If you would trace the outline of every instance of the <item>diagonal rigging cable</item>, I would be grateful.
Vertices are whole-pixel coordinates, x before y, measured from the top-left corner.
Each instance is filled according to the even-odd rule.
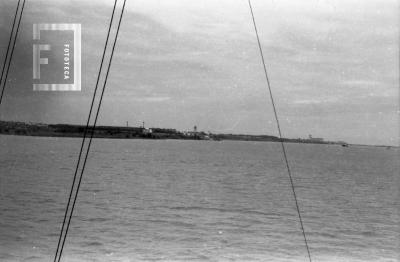
[[[97,78],[89,113],[81,145],[78,159],[77,163],[70,192],[67,205],[66,207],[62,225],[59,237],[56,251],[54,259],[54,262],[56,262],[59,252],[61,241],[63,234],[67,216],[70,206],[72,196],[75,185],[76,180],[82,154],[90,121],[93,108],[97,91],[105,56],[111,30],[112,24],[114,17],[117,0],[115,0],[109,25],[106,40],[104,47],[100,65]]]
[[[100,110],[102,101],[108,78],[114,53],[117,40],[124,11],[126,2],[126,0],[124,1],[119,19],[118,26],[116,31],[116,35],[114,40],[109,60],[106,74],[100,98],[99,104],[97,109],[95,118],[93,126],[91,129],[90,138],[88,146],[86,152],[82,168],[80,174],[71,209],[68,219],[67,225],[59,253],[58,260],[56,256],[56,258],[58,262],[61,260],[62,254],[66,239],[70,224],[74,209],[78,195],[81,183],[87,160],[91,145],[92,141]],[[88,126],[85,128],[88,129]]]
[[[8,58],[10,46],[11,46],[12,38],[14,31],[16,19],[18,15],[18,13],[20,2],[22,0],[18,0],[17,6],[16,8],[11,30],[8,44],[4,61],[0,78],[0,82],[1,84],[3,78],[5,67],[6,69],[7,58]]]
[[[1,104],[4,93],[5,87],[6,87],[7,79],[12,59],[15,48],[16,42],[21,21],[26,0],[23,0],[23,1],[17,25],[16,32],[14,36],[14,39],[13,44],[11,50],[9,61],[7,68],[5,72],[4,81],[3,80],[3,76],[4,70],[6,66],[7,57],[11,43],[11,40],[15,24],[16,16],[17,18],[18,9],[20,2],[19,0],[15,15],[12,30],[10,36],[10,40],[8,46],[5,60],[1,75],[0,82],[0,86],[2,80],[4,83],[1,88],[0,103]]]
[[[307,240],[306,234],[304,229],[303,222],[298,202],[294,184],[292,176],[290,167],[288,161],[286,150],[283,140],[278,116],[276,108],[274,101],[271,87],[268,75],[265,61],[260,41],[258,32],[251,2],[251,0],[248,0],[248,2],[257,39],[259,49],[263,66],[264,71],[269,93],[273,108],[275,118],[277,125],[279,135],[279,139],[281,143],[283,155],[285,160],[287,170],[296,207],[303,235],[304,241],[307,251],[308,257],[310,262],[312,262],[311,257],[309,246]]]

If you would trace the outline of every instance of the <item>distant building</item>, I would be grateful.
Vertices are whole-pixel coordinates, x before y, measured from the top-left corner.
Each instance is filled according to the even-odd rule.
[[[193,137],[197,135],[197,132],[189,131],[184,131],[183,133],[184,135],[189,137]]]
[[[154,131],[150,128],[143,128],[142,130],[142,134],[152,134],[153,132]]]
[[[325,140],[322,138],[316,138],[312,137],[311,133],[309,136],[309,140],[313,142],[322,142]]]
[[[183,134],[184,136],[189,137],[196,138],[200,138],[200,132],[197,131],[197,126],[194,126],[193,129],[193,131],[184,131]]]

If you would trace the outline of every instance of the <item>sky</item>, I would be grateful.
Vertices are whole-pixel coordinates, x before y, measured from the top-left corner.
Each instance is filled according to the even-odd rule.
[[[144,120],[147,127],[161,127],[191,130],[195,124],[199,130],[221,133],[278,134],[247,0],[128,0],[113,60],[98,125],[124,125],[139,126]],[[311,0],[307,1],[285,0],[252,0],[252,3],[279,119],[284,137],[322,137],[328,140],[342,140],[352,143],[399,145],[399,8],[397,0],[359,0]],[[70,123],[81,124],[86,122],[114,1],[27,0],[3,102],[0,107],[0,119],[49,123]],[[38,92],[32,90],[32,27],[33,23],[79,23],[82,27],[82,92]],[[0,62],[4,59],[13,17],[17,1],[0,0]],[[120,11],[122,1],[117,5]]]

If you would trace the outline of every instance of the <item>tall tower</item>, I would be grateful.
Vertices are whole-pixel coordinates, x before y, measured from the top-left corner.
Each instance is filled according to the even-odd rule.
[[[197,126],[195,124],[194,129],[195,134],[197,131]]]

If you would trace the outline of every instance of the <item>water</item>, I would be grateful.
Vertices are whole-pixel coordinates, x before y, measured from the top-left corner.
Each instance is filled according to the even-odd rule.
[[[279,144],[265,142],[120,140],[95,139],[93,145],[64,252],[62,261],[308,261],[289,182]],[[344,148],[337,146],[288,144],[288,153],[313,261],[399,261],[398,150],[372,147],[354,147]],[[69,138],[44,138],[9,136],[0,136],[0,261],[49,261],[53,258],[81,139]]]

